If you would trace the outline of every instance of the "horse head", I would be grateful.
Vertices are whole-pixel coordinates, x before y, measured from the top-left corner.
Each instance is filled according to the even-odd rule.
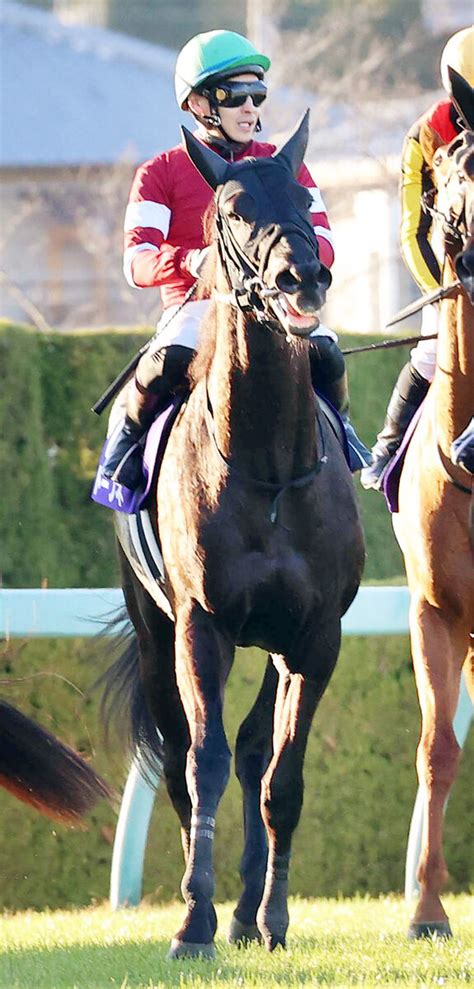
[[[271,157],[258,159],[249,158],[235,163],[226,162],[184,128],[183,133],[188,154],[200,173],[215,192],[217,245],[221,268],[227,288],[239,309],[255,312],[259,319],[296,336],[307,336],[317,326],[317,313],[323,304],[331,279],[330,271],[319,261],[317,240],[310,215],[312,195],[296,178],[302,163],[308,139],[308,110],[285,145]]]
[[[437,191],[437,205],[434,213],[441,225],[446,256],[451,259],[455,272],[470,298],[474,302],[474,103],[474,90],[459,74],[450,69],[455,105],[466,128],[447,145],[438,148],[433,156],[432,165],[435,186]]]

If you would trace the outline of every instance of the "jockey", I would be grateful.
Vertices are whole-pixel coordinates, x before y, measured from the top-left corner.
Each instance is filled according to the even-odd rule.
[[[157,329],[162,331],[137,364],[134,382],[130,385],[124,424],[107,450],[103,473],[132,489],[140,483],[140,440],[173,391],[183,387],[188,367],[197,347],[199,327],[210,302],[206,298],[184,302],[186,294],[200,275],[209,249],[203,238],[203,217],[214,195],[180,144],[139,166],[132,185],[125,218],[124,273],[130,285],[139,288],[160,286],[164,310]],[[274,145],[253,140],[260,128],[259,109],[268,92],[263,79],[271,61],[241,35],[224,29],[201,34],[191,39],[181,51],[176,62],[175,85],[178,107],[192,114],[197,123],[196,137],[228,161],[238,161],[245,157],[268,157],[276,150]],[[370,462],[370,454],[357,437],[348,419],[348,393],[344,359],[333,331],[320,325],[312,334],[312,373],[319,389],[343,415],[355,470]],[[302,165],[298,178],[312,193],[311,216],[317,238],[321,263],[330,268],[334,258],[331,232],[322,197],[306,166]]]
[[[423,210],[422,195],[433,190],[431,165],[432,155],[438,146],[449,144],[464,126],[451,99],[445,98],[434,105],[417,120],[405,138],[402,155],[401,180],[401,250],[405,263],[423,294],[431,293],[441,286],[442,274],[441,268],[442,256],[437,257],[436,248],[431,238],[433,224],[431,216]],[[399,447],[409,423],[425,397],[435,372],[437,340],[421,340],[411,352],[411,360],[402,368],[390,399],[383,428],[372,450],[373,463],[361,472],[361,483],[364,488],[381,489],[386,468]],[[470,85],[474,86],[474,27],[461,30],[453,35],[444,48],[440,66],[443,85],[450,98],[451,94],[448,67],[455,69]],[[426,336],[438,332],[439,307],[437,303],[424,306],[422,313],[421,336]]]

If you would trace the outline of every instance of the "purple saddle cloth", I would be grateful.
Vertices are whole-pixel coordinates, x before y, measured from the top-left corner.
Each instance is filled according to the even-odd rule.
[[[106,440],[102,450],[91,496],[92,500],[115,511],[133,514],[141,510],[145,507],[150,491],[153,479],[158,473],[169,436],[179,410],[183,402],[183,396],[173,398],[172,402],[158,415],[148,431],[145,442],[142,466],[143,476],[143,482],[137,490],[132,490],[117,481],[112,480],[103,475],[102,466],[105,461],[107,447],[111,437]],[[122,427],[124,420],[120,420],[112,436]]]
[[[423,402],[414,415],[408,426],[400,446],[398,450],[386,469],[383,479],[382,488],[386,501],[388,509],[391,513],[398,513],[399,509],[399,486],[401,475],[406,453],[420,418],[424,403]]]

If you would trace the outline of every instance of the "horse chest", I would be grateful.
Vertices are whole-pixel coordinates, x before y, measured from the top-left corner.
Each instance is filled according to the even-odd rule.
[[[259,645],[266,649],[283,651],[287,644],[304,622],[306,616],[320,606],[321,596],[318,586],[311,578],[307,560],[300,554],[286,547],[285,551],[242,550],[237,553],[228,552],[221,556],[219,571],[213,571],[212,566],[207,566],[205,586],[206,600],[210,609],[226,627],[236,642],[241,645]]]

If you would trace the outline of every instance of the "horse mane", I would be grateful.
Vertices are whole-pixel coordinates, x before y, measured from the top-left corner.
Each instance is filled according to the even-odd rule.
[[[204,243],[211,247],[197,290],[196,299],[201,300],[210,300],[209,310],[203,320],[200,329],[198,350],[188,369],[188,377],[192,389],[203,378],[207,375],[215,352],[216,332],[216,307],[212,297],[216,282],[218,253],[217,252],[216,227],[216,201],[212,199],[203,217],[203,225]]]

